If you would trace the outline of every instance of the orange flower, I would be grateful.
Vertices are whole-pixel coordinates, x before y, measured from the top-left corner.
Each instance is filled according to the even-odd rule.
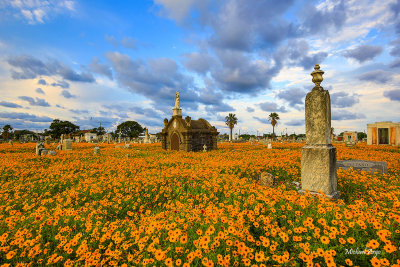
[[[350,236],[347,240],[348,243],[353,244],[355,243],[355,239],[351,237]]]
[[[173,266],[173,262],[171,258],[167,258],[164,263],[168,266]]]
[[[8,260],[13,258],[16,254],[16,252],[15,251],[11,251],[6,254],[6,259],[8,259]]]
[[[330,240],[328,237],[324,236],[323,235],[320,239],[323,244],[329,244]]]
[[[379,242],[377,240],[373,239],[369,241],[366,246],[368,247],[366,248],[370,248],[375,249],[379,247]]]
[[[385,258],[381,259],[380,260],[381,265],[385,266],[389,266],[390,265],[389,261]]]
[[[262,262],[264,259],[264,252],[262,251],[258,252],[256,252],[255,255],[255,260],[258,262]]]
[[[348,266],[353,266],[353,262],[349,259],[346,259],[345,262]]]
[[[380,259],[378,259],[375,257],[373,257],[370,261],[372,265],[372,266],[377,267],[381,266],[381,264],[379,260]]]

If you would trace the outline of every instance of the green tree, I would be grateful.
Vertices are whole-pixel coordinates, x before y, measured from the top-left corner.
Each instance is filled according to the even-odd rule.
[[[275,137],[274,128],[276,125],[278,120],[280,119],[278,114],[274,112],[270,114],[268,118],[269,122],[270,121],[273,128],[273,137]]]
[[[58,119],[54,119],[49,128],[50,129],[50,133],[53,138],[58,138],[62,135],[60,134],[68,134],[73,133],[78,131],[80,127],[68,121],[62,121]]]
[[[121,136],[124,137],[137,138],[140,134],[144,132],[144,128],[138,123],[135,121],[127,121],[122,123],[117,126],[117,130],[115,132],[118,136],[121,131]]]
[[[358,132],[357,135],[358,140],[362,140],[367,137],[367,134],[363,132]]]
[[[2,136],[7,140],[8,140],[10,131],[14,130],[13,129],[10,124],[6,124],[3,128]]]
[[[247,140],[246,141],[250,139],[251,138],[256,138],[256,136],[255,135],[243,134],[238,137],[242,138],[243,140]]]
[[[235,114],[231,113],[229,113],[229,115],[225,117],[225,122],[228,127],[229,127],[230,131],[230,140],[231,142],[233,138],[232,137],[232,132],[235,124],[236,125],[238,120],[239,119],[237,119]]]
[[[100,135],[104,135],[106,133],[105,128],[100,126],[101,127],[95,128],[94,128],[89,132],[94,133],[95,133],[99,136]]]
[[[36,133],[29,130],[24,129],[24,130],[17,131],[19,130],[14,131],[14,139],[17,140],[21,139],[24,135],[30,135],[37,136],[37,134]]]

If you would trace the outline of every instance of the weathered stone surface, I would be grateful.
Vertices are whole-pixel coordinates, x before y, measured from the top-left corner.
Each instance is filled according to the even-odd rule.
[[[305,107],[306,117],[306,144],[331,144],[330,136],[331,126],[331,118],[330,99],[329,92],[325,90],[315,87],[312,91],[307,94],[305,102],[306,108]]]
[[[387,173],[388,173],[387,168],[387,163],[385,162],[375,161],[355,160],[340,160],[342,161],[337,161],[337,168],[340,168],[344,170],[349,170],[347,169],[353,168],[353,170],[359,170],[372,172]]]
[[[275,179],[273,175],[267,172],[262,172],[260,175],[259,181],[260,185],[265,186],[271,187],[274,186],[275,182]]]
[[[64,139],[62,143],[63,145],[62,144],[62,149],[66,151],[72,150],[72,140],[70,139]]]
[[[36,155],[40,155],[39,156],[41,155],[41,150],[45,148],[43,143],[38,142],[37,144],[36,142]]]
[[[48,154],[48,150],[44,149],[41,150],[41,155],[47,155]]]
[[[58,144],[56,148],[58,150],[62,150],[62,144]]]
[[[330,197],[334,197],[338,194],[337,189],[336,162],[336,148],[331,145],[321,146],[317,146],[307,145],[302,148],[301,157],[301,177],[302,191],[306,191],[306,190],[314,192],[322,191],[326,195]]]
[[[320,192],[331,198],[338,198],[340,193],[337,190],[336,159],[336,148],[331,145],[331,106],[329,92],[321,87],[320,84],[323,81],[322,74],[324,74],[317,63],[312,74],[315,87],[307,94],[305,104],[306,140],[306,145],[302,148],[301,155],[301,180],[302,188],[301,192],[308,191],[314,194]]]
[[[49,151],[48,154],[51,155],[56,155],[56,151]]]

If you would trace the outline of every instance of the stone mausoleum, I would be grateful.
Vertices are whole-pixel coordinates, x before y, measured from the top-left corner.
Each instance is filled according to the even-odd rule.
[[[179,105],[179,93],[176,91],[175,106],[173,110],[173,117],[169,120],[164,118],[164,128],[161,133],[162,141],[162,148],[168,150],[197,151],[202,151],[205,149],[209,151],[217,148],[217,136],[219,133],[214,126],[211,126],[209,122],[203,119],[193,120],[188,116],[183,119],[182,116],[182,111]]]
[[[343,134],[343,141],[346,142],[356,142],[358,141],[357,132],[355,131],[345,131]]]
[[[400,145],[400,123],[394,123],[390,121],[386,121],[388,122],[376,122],[372,124],[367,124],[367,144],[370,145],[379,145],[383,144],[392,145]]]

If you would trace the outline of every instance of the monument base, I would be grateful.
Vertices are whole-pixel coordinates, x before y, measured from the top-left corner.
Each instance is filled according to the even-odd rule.
[[[173,116],[182,116],[182,109],[178,108],[174,108],[173,111]]]
[[[327,197],[327,198],[334,199],[339,199],[340,195],[340,191],[336,191],[335,193],[331,195],[325,195],[327,194],[323,195]],[[322,194],[316,192],[312,192],[310,191],[308,192],[312,195],[316,195],[323,196]],[[298,193],[304,194],[307,191],[303,190],[298,190]]]
[[[307,145],[302,148],[301,157],[301,176],[302,192],[307,190],[311,193],[318,193],[319,190],[329,197],[334,197],[340,194],[337,190],[336,161],[336,148],[331,145]]]

